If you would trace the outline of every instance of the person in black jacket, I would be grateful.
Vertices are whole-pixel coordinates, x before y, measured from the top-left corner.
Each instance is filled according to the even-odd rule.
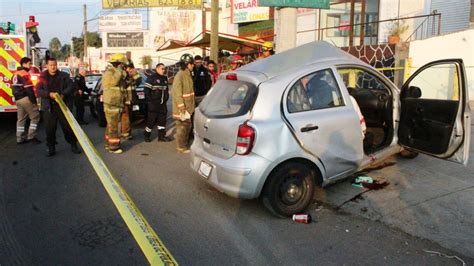
[[[85,79],[85,75],[86,73],[85,69],[81,68],[79,71],[78,75],[74,78],[74,85],[75,89],[74,102],[76,109],[76,117],[79,124],[84,125],[88,124],[84,119],[85,108],[84,107],[85,103],[85,99],[87,99],[87,95],[90,95],[91,91],[86,85]]]
[[[150,142],[153,125],[157,124],[158,134],[158,141],[164,142],[168,142],[172,140],[166,136],[167,102],[169,98],[168,78],[164,75],[165,69],[164,64],[160,63],[156,65],[156,72],[147,78],[144,89],[145,93],[145,98],[147,102],[147,108],[148,112],[147,121],[144,133],[145,142]]]
[[[56,92],[63,100],[69,109],[72,109],[73,105],[73,100],[74,88],[72,82],[67,74],[57,70],[57,61],[53,58],[49,58],[47,61],[47,70],[42,72],[37,87],[39,97],[41,97],[41,110],[43,111],[47,140],[47,157],[55,155],[56,133],[57,123],[59,122],[64,134],[66,140],[71,146],[72,152],[76,154],[80,153],[77,144],[77,139],[55,99]]]
[[[195,96],[195,106],[197,107],[207,93],[210,89],[212,85],[212,82],[211,77],[208,70],[202,63],[202,58],[200,55],[196,55],[194,59],[194,65],[195,65],[192,73],[193,77],[194,88]]]

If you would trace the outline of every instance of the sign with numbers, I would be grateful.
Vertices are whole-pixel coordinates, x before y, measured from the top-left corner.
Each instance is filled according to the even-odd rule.
[[[202,0],[102,0],[102,8],[105,9],[129,8],[136,8],[159,7],[176,7],[189,9],[194,8],[201,8],[202,4]]]

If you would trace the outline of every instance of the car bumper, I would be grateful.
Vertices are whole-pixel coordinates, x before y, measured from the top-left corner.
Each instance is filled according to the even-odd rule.
[[[270,166],[271,162],[262,157],[252,153],[244,156],[236,155],[226,159],[212,155],[205,151],[201,145],[194,141],[191,150],[191,168],[201,176],[205,180],[214,187],[220,191],[232,197],[249,199],[256,198],[260,195],[261,189],[265,180],[264,172]],[[206,163],[212,166],[210,173],[207,177],[199,171],[202,162]]]

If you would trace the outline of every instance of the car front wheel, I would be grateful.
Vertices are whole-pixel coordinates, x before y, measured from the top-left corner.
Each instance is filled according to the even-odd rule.
[[[272,213],[277,216],[286,217],[305,211],[312,199],[314,191],[314,171],[308,166],[303,163],[297,162],[289,162],[275,169],[269,177],[262,191],[262,199],[265,207]]]

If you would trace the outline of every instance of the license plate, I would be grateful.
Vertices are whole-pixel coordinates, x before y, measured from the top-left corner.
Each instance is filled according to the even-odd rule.
[[[140,109],[138,105],[133,105],[132,110],[133,111],[138,111]]]
[[[209,176],[213,167],[213,166],[203,161],[201,161],[198,172],[199,172],[199,174],[206,178],[209,178]]]
[[[138,98],[140,99],[144,99],[145,97],[145,96],[144,92],[137,92]]]

